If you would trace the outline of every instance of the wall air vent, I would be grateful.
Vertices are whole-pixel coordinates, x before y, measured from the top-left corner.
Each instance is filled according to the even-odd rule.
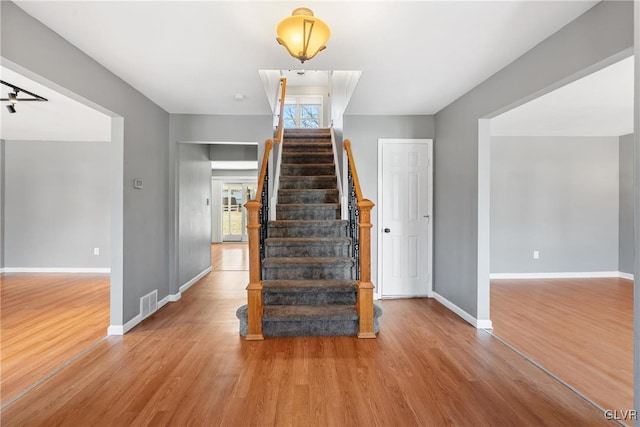
[[[158,308],[157,299],[157,290],[155,290],[150,293],[140,298],[140,314],[142,319],[144,319],[155,312]]]

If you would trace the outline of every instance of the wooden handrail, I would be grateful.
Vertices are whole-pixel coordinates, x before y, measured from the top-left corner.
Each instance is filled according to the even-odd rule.
[[[359,201],[363,200],[363,198],[361,190],[358,176],[351,148],[351,143],[349,139],[343,141],[343,146],[347,154],[348,160],[348,164],[352,174],[357,200]]]
[[[282,77],[280,80],[281,84],[280,107],[279,114],[278,127],[278,131],[275,140],[277,145],[282,142],[283,130],[283,116],[285,100],[287,79]]]
[[[262,328],[263,304],[263,284],[261,280],[261,273],[260,236],[261,228],[265,226],[268,218],[263,218],[264,225],[260,223],[260,210],[263,206],[260,200],[264,188],[268,165],[268,161],[273,145],[273,140],[266,140],[265,145],[265,149],[262,162],[255,199],[249,201],[245,204],[248,214],[247,224],[249,253],[249,283],[246,288],[247,292],[247,331],[246,340],[260,340],[264,339]]]
[[[261,169],[258,179],[258,185],[256,193],[256,200],[259,198],[264,186],[265,177],[267,172],[268,162],[269,156],[271,151],[273,147],[273,142],[270,138],[265,141],[265,149],[262,162]]]
[[[356,206],[359,211],[358,221],[359,237],[359,263],[360,275],[357,284],[357,298],[356,307],[359,318],[359,323],[358,338],[376,338],[374,330],[374,315],[373,294],[374,286],[371,280],[371,229],[373,226],[371,222],[371,210],[375,206],[373,202],[363,198],[351,147],[351,142],[347,139],[343,144],[348,160],[348,165],[352,178],[357,202]]]

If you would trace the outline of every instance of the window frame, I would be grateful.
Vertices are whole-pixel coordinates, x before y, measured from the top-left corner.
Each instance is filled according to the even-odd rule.
[[[318,106],[318,128],[322,128],[323,124],[323,97],[318,95],[305,95],[299,96],[295,95],[285,96],[284,109],[288,106],[295,105],[295,118],[283,117],[283,128],[289,128],[304,129],[308,127],[301,127],[302,122],[306,120],[315,120],[312,118],[305,118],[301,117],[302,107],[305,106]],[[295,127],[287,126],[287,122],[291,122],[293,119],[295,122]]]

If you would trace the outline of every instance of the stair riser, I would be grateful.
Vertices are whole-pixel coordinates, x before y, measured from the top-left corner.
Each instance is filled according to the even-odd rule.
[[[344,292],[289,292],[265,291],[263,294],[263,304],[268,305],[352,305],[356,304],[356,291]]]
[[[324,266],[310,265],[305,266],[279,267],[278,268],[270,267],[263,267],[263,280],[314,280],[352,280],[352,268],[348,267],[331,265]]]
[[[277,205],[276,218],[278,220],[332,220],[340,218],[340,211],[338,208],[302,207],[290,208]]]
[[[284,138],[285,143],[292,141],[301,141],[312,142],[327,141],[331,141],[331,135],[328,133],[304,133],[285,133]]]
[[[325,191],[303,192],[292,192],[280,191],[278,194],[278,203],[287,204],[317,203],[338,203],[339,199],[337,190],[329,189]]]
[[[333,165],[334,158],[332,153],[323,154],[313,153],[284,153],[283,151],[282,160],[283,163],[300,164],[328,164]]]
[[[337,179],[334,177],[297,177],[294,179],[280,177],[280,189],[333,189],[337,188]]]
[[[269,257],[350,257],[349,245],[337,245],[311,245],[303,246],[299,245],[283,246],[271,246],[267,245],[266,250],[266,256]]]
[[[333,164],[319,165],[295,164],[285,164],[284,160],[281,169],[281,175],[298,176],[307,176],[330,175],[335,175],[335,167]]]
[[[294,146],[284,147],[285,152],[281,154],[283,157],[289,154],[316,154],[329,155],[333,158],[333,152],[331,151],[331,147],[328,148],[316,146],[305,147],[304,145],[292,145]]]
[[[335,321],[327,320],[315,320],[304,320],[292,322],[263,321],[263,332],[266,337],[284,336],[306,336],[309,331],[315,332],[317,336],[332,335],[336,336],[343,335],[356,335],[358,330],[358,320],[339,320]],[[245,305],[237,309],[236,316],[239,320],[239,331],[241,336],[246,336],[248,327],[247,322],[247,306]],[[379,319],[382,314],[381,308],[374,304],[374,333],[378,333],[380,329]],[[292,335],[290,329],[301,335]]]
[[[323,320],[307,320],[305,321],[289,321],[285,322],[271,321],[263,321],[263,333],[265,337],[280,337],[303,336],[355,336],[358,332],[358,320],[343,320],[339,321]]]
[[[278,227],[269,227],[268,232],[268,237],[281,238],[312,237],[346,237],[346,226],[341,225],[330,227],[318,227],[303,225],[298,226],[291,226],[286,228]]]

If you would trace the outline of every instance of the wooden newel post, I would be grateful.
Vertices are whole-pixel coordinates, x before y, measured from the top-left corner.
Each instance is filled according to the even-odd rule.
[[[246,340],[264,340],[262,328],[263,302],[263,286],[260,271],[261,266],[260,259],[260,232],[259,211],[263,205],[259,201],[255,200],[251,200],[245,204],[248,214],[248,223],[247,227],[248,233],[249,257],[249,275],[250,279],[247,288],[247,300],[248,308],[247,313],[248,319],[248,326]]]
[[[360,250],[360,279],[358,283],[357,300],[357,307],[359,315],[359,327],[358,338],[376,338],[374,331],[373,285],[371,281],[371,213],[374,203],[367,199],[363,199],[356,204],[360,212],[359,222]]]

